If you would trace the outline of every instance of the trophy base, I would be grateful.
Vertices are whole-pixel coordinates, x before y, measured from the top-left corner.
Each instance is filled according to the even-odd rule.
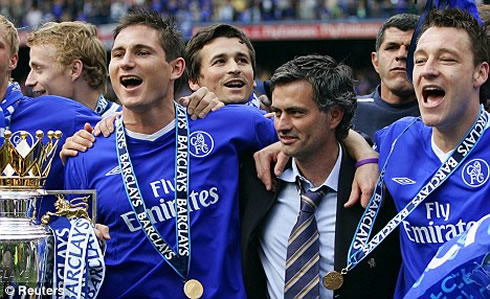
[[[52,286],[53,268],[53,249],[54,239],[52,235],[48,230],[41,226],[33,224],[29,219],[11,218],[0,217],[0,225],[2,229],[0,232],[0,298],[39,298],[48,297],[54,291]]]

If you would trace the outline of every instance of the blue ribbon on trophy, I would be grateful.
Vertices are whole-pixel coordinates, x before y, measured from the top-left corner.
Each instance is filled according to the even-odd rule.
[[[82,218],[69,219],[65,217],[59,217],[49,225],[55,237],[54,252],[53,288],[63,288],[63,296],[82,298],[96,298],[105,276],[105,266],[103,258],[105,251],[105,245],[102,249],[98,242],[91,224],[89,220]]]

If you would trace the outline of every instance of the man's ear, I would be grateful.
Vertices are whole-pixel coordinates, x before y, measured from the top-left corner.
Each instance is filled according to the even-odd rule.
[[[475,70],[474,74],[473,75],[473,84],[475,88],[480,88],[487,80],[489,76],[489,67],[490,69],[488,62],[482,62]]]
[[[177,58],[170,62],[170,64],[172,68],[170,76],[171,81],[172,80],[176,80],[180,78],[183,74],[185,70],[185,60],[181,57],[177,57]]]
[[[338,106],[333,106],[329,111],[331,118],[330,123],[330,127],[331,129],[335,129],[339,124],[342,120],[344,115],[344,109]]]
[[[17,66],[18,60],[18,54],[15,54],[13,55],[9,58],[8,71],[10,71],[10,72],[14,70]]]
[[[379,73],[378,56],[377,52],[371,52],[371,62],[373,66],[373,67],[377,73]]]
[[[199,82],[195,82],[190,79],[188,80],[188,84],[189,88],[193,91],[197,91],[197,90],[202,87],[200,86]]]
[[[81,75],[83,71],[83,67],[84,67],[83,63],[80,59],[76,59],[72,61],[70,68],[70,76],[72,80],[72,81],[76,81]]]

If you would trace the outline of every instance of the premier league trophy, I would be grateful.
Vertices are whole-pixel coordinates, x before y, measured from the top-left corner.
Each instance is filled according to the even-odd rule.
[[[56,263],[55,250],[57,246],[53,230],[46,226],[52,216],[64,216],[69,219],[75,217],[84,216],[88,218],[86,197],[76,207],[66,200],[62,191],[57,193],[49,191],[43,189],[52,164],[61,135],[61,131],[47,132],[48,142],[43,144],[43,131],[38,131],[32,147],[27,142],[28,132],[22,132],[18,133],[19,141],[15,147],[11,139],[13,134],[6,130],[4,134],[5,140],[0,149],[0,298],[24,298],[61,297],[64,291],[60,281],[55,282],[56,278],[56,272],[63,274],[63,269],[56,269]],[[56,212],[50,212],[42,218],[43,224],[39,223],[36,213],[36,206],[42,197],[47,195],[56,195],[57,199],[55,204]]]

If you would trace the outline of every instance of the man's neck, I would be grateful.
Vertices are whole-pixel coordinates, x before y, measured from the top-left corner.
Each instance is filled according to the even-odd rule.
[[[459,122],[455,123],[454,122],[447,126],[443,127],[434,127],[432,133],[434,142],[440,150],[441,150],[445,153],[452,151],[462,140],[466,134],[472,127],[479,115],[479,106],[474,106],[468,110],[468,112],[461,116]]]
[[[74,89],[73,96],[73,100],[74,100],[88,107],[92,110],[95,110],[100,92],[100,91],[89,87],[87,82],[86,86],[76,86]]]
[[[123,119],[125,127],[129,130],[136,133],[145,134],[153,134],[167,125],[175,118],[175,108],[172,100],[170,103],[165,105],[166,106],[161,105],[158,107],[153,107],[149,109],[142,111],[134,109],[130,109],[126,107],[123,107]]]
[[[383,84],[381,84],[380,93],[381,98],[386,102],[390,104],[396,105],[403,104],[416,101],[416,97],[414,93],[410,94],[406,96],[401,96],[394,93],[390,90]]]
[[[303,158],[299,157],[295,159],[298,169],[302,175],[316,187],[322,185],[326,180],[330,174],[337,160],[339,152],[339,145],[335,140],[328,149],[325,149],[316,155]]]

